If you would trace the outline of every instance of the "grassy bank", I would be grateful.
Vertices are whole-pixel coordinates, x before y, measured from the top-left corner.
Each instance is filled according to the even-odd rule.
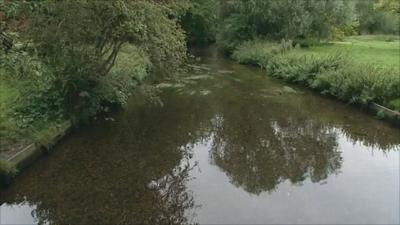
[[[33,143],[42,145],[46,143],[51,143],[53,138],[60,132],[62,132],[64,123],[72,118],[63,112],[64,109],[58,108],[58,104],[50,104],[46,94],[54,75],[48,72],[46,67],[38,62],[32,63],[35,59],[25,54],[24,60],[15,60],[21,57],[16,53],[11,53],[8,55],[2,55],[3,59],[0,70],[0,173],[15,174],[15,168],[11,168],[10,164],[6,160],[22,150],[27,146]],[[149,61],[139,49],[127,44],[121,51],[116,60],[115,65],[109,75],[102,78],[98,85],[93,93],[95,101],[102,102],[101,107],[97,107],[88,111],[89,114],[97,113],[103,110],[107,111],[107,105],[111,104],[120,105],[125,104],[133,89],[147,76],[149,65]]]
[[[24,91],[22,90],[29,88],[27,83],[19,82],[13,79],[8,79],[2,76],[0,82],[0,135],[1,142],[0,145],[0,156],[7,158],[28,144],[45,141],[56,132],[58,127],[63,121],[59,120],[50,121],[42,120],[38,120],[28,124],[24,121],[20,121],[15,115],[15,110],[22,100]]]
[[[365,105],[375,102],[400,112],[400,41],[391,37],[389,41],[380,36],[362,36],[360,37],[352,37],[343,42],[336,42],[307,48],[293,47],[292,42],[283,42],[280,44],[276,44],[263,41],[253,41],[245,43],[238,47],[232,57],[240,63],[257,65],[265,69],[269,75],[289,82],[303,85],[316,90],[325,95],[330,95],[347,102]]]
[[[384,35],[380,36],[376,35],[367,35],[363,36],[355,36],[349,37],[341,41],[332,42],[327,44],[315,46],[311,46],[308,48],[304,48],[298,51],[299,54],[312,54],[316,56],[324,56],[340,52],[348,54],[354,61],[372,65],[379,68],[389,68],[400,69],[400,37]]]

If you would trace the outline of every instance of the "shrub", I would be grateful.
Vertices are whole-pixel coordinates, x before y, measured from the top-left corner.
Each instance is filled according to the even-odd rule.
[[[52,84],[54,81],[54,76],[51,70],[38,59],[35,54],[31,54],[26,51],[12,51],[7,54],[0,55],[0,65],[2,69],[1,78],[2,82],[5,82],[7,86],[12,86],[12,90],[19,92],[13,97],[12,102],[2,102],[12,109],[8,113],[13,112],[13,117],[20,127],[26,127],[30,125],[34,122],[41,122],[56,118],[59,118],[63,116],[62,98],[59,91],[52,88]]]
[[[87,119],[97,113],[106,112],[108,111],[110,106],[122,106],[126,104],[129,97],[137,85],[138,86],[148,75],[148,70],[150,69],[151,63],[143,51],[136,47],[131,45],[125,45],[123,50],[121,51],[116,60],[115,65],[107,75],[100,78],[96,86],[90,91],[92,92],[86,91],[79,93],[82,100],[78,107],[84,107],[86,110],[78,110],[79,114],[72,115],[78,119]]]
[[[235,50],[232,55],[233,59],[234,59],[240,63],[245,64],[255,65],[262,66],[276,55],[293,49],[293,42],[290,40],[287,41],[283,38],[280,44],[268,42],[260,40],[247,41],[240,45]]]
[[[391,100],[389,104],[390,107],[395,110],[400,112],[400,98],[396,98],[398,99]]]
[[[400,75],[394,70],[377,68],[367,65],[359,65],[353,62],[347,56],[340,54],[335,54],[327,56],[303,56],[291,53],[278,55],[268,62],[267,70],[270,75],[284,80],[289,82],[301,84],[317,90],[324,94],[332,95],[344,101],[366,105],[373,101],[383,105],[390,106],[389,102],[394,99],[398,98],[400,93]]]
[[[70,118],[78,120],[88,118],[99,112],[107,111],[110,105],[124,105],[136,85],[137,85],[146,77],[151,64],[145,52],[139,48],[127,44],[123,46],[115,61],[115,65],[108,74],[100,77],[97,81],[93,81],[84,77],[70,76],[75,80],[65,80],[65,84],[52,68],[42,62],[33,52],[20,50],[20,51],[13,50],[7,54],[0,54],[1,79],[18,92],[16,96],[12,98],[12,102],[1,102],[8,105],[11,110],[7,110],[7,121],[3,121],[0,125],[4,125],[10,121],[12,117],[16,124],[20,128],[36,128],[51,121],[56,122]],[[80,91],[78,92],[79,100],[72,108],[66,108],[69,104],[70,98],[66,98],[66,94],[63,89],[57,88],[61,85],[67,85],[72,82],[79,86]]]
[[[123,0],[116,0],[112,1],[64,1],[60,2],[42,1],[32,10],[28,10],[29,26],[24,34],[32,42],[39,59],[50,71],[49,82],[41,89],[32,91],[20,110],[16,110],[22,115],[28,115],[34,118],[41,115],[41,111],[51,111],[56,108],[56,114],[76,118],[86,118],[104,109],[106,104],[124,104],[133,86],[138,83],[135,79],[136,73],[147,72],[148,66],[143,64],[140,71],[113,70],[117,63],[121,51],[129,44],[141,47],[131,49],[134,53],[145,52],[152,64],[152,69],[157,71],[159,75],[175,71],[181,64],[186,54],[186,49],[183,31],[177,23],[177,18],[172,9],[172,2],[158,2],[141,0],[137,1]]]

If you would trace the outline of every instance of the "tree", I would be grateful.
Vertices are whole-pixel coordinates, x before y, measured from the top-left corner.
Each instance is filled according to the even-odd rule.
[[[376,8],[382,10],[395,14],[400,14],[400,1],[396,0],[378,0],[378,2],[376,4]]]
[[[216,32],[217,24],[217,0],[191,0],[188,4],[186,12],[181,18],[180,23],[185,31],[187,36],[187,43],[192,44],[204,45],[215,41]]]
[[[367,33],[371,34],[375,33],[394,34],[398,34],[400,30],[400,3],[396,0],[395,1],[389,0],[356,0],[355,5],[355,11],[357,15],[357,19],[360,23],[360,27],[359,29],[360,33]]]
[[[351,17],[351,11],[350,2],[343,0],[337,0],[333,1],[323,0],[287,0],[275,1],[251,0],[233,1],[223,1],[220,5],[222,11],[221,15],[221,24],[219,36],[219,40],[227,50],[231,50],[240,42],[251,39],[258,38],[278,40],[283,38],[288,39],[329,39],[335,36],[338,30],[342,29],[352,22]]]
[[[78,104],[85,108],[86,101],[94,100],[86,96],[92,96],[94,90],[98,85],[102,77],[107,76],[114,65],[117,56],[121,49],[126,44],[136,45],[145,51],[150,58],[155,71],[163,71],[166,75],[179,67],[185,55],[185,45],[183,32],[177,24],[176,2],[172,0],[135,0],[93,1],[89,0],[71,1],[55,1],[45,0],[39,2],[36,8],[30,12],[29,28],[27,32],[43,62],[52,68],[55,75],[52,90],[60,92],[68,109],[76,109]],[[103,100],[98,98],[93,105],[97,105]]]

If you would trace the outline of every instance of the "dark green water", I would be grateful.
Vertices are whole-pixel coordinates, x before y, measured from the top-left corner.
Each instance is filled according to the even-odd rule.
[[[132,98],[126,109],[114,116],[115,120],[99,121],[75,132],[60,143],[51,154],[43,158],[26,171],[6,190],[1,190],[0,203],[0,224],[182,224],[189,223],[212,224],[260,224],[277,223],[292,224],[327,223],[331,224],[346,223],[399,224],[399,167],[400,131],[361,112],[343,104],[269,79],[258,69],[237,65],[213,53],[198,51],[202,58],[181,84],[164,83],[159,85],[162,104],[142,100],[139,95]]]

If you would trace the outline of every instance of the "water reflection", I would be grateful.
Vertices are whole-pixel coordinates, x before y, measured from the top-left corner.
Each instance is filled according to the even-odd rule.
[[[275,104],[264,105],[260,99],[254,99],[234,104],[229,107],[223,107],[219,115],[213,119],[213,142],[210,156],[215,164],[224,170],[234,184],[242,187],[247,191],[254,194],[258,194],[264,191],[272,191],[281,182],[289,180],[294,184],[299,184],[307,178],[314,182],[319,182],[325,179],[332,173],[338,173],[341,166],[342,160],[337,141],[337,134],[334,129],[305,116],[298,112],[295,117],[290,113],[291,109],[278,113],[268,108],[278,108]],[[258,107],[250,113],[246,113],[249,108]]]
[[[192,215],[187,212],[193,212],[197,206],[194,204],[192,193],[186,189],[186,183],[189,178],[189,173],[192,168],[188,166],[181,168],[177,168],[173,170],[168,174],[156,181],[157,185],[150,187],[145,184],[155,182],[147,179],[143,180],[137,174],[134,179],[127,177],[125,179],[130,181],[124,183],[118,182],[118,178],[112,183],[108,183],[106,188],[106,180],[96,186],[94,180],[81,180],[81,185],[76,182],[61,184],[66,187],[60,187],[60,184],[41,182],[37,185],[33,187],[20,187],[18,193],[6,192],[7,198],[2,200],[8,203],[3,206],[2,213],[8,213],[15,218],[5,218],[3,222],[11,221],[11,224],[19,224],[23,223],[23,216],[31,215],[33,219],[26,224],[36,223],[41,224],[151,224],[187,224],[191,223]],[[12,208],[18,208],[13,212]],[[62,182],[72,182],[66,180]],[[30,210],[29,214],[26,213]]]
[[[210,212],[206,219],[221,213],[221,221],[205,220],[209,223],[221,222],[264,223],[288,223],[299,219],[298,208],[286,203],[305,204],[304,200],[292,201],[289,197],[278,195],[289,189],[282,184],[292,183],[297,187],[298,196],[319,196],[313,206],[325,201],[337,206],[348,200],[344,194],[349,193],[357,187],[350,182],[341,183],[331,177],[350,177],[357,152],[369,149],[389,154],[400,149],[400,131],[340,103],[319,97],[305,91],[300,94],[282,92],[284,85],[263,77],[259,71],[207,56],[195,70],[195,77],[163,90],[160,95],[163,105],[146,103],[140,96],[132,98],[128,108],[115,116],[115,122],[104,121],[83,128],[61,143],[49,157],[43,159],[21,175],[8,189],[1,191],[0,203],[9,219],[14,215],[15,223],[23,223],[14,211],[25,212],[27,207],[33,211],[31,223],[52,224],[191,224],[199,212]],[[363,207],[365,198],[382,203],[378,208],[367,209],[367,214],[378,218],[391,218],[382,222],[399,222],[391,211],[396,211],[397,203],[391,201],[396,194],[393,190],[399,187],[394,181],[398,175],[398,168],[386,168],[384,163],[384,175],[371,172],[356,176],[385,182],[383,187],[374,184],[364,185],[356,195],[354,206]],[[260,210],[270,209],[269,221],[265,220],[266,213],[251,217],[254,210],[251,203],[255,198],[258,202]],[[211,173],[213,168],[218,168],[223,177],[194,182],[199,177]],[[246,193],[241,202],[235,202],[236,195],[226,192],[232,187]],[[322,211],[320,215],[315,215],[318,209],[301,213],[309,218],[330,217]],[[357,208],[346,208],[354,218],[366,218]],[[234,207],[248,216],[245,220],[235,220]],[[198,169],[195,163],[196,154],[207,156]],[[367,166],[374,168],[376,157],[363,158]],[[333,218],[349,218],[337,209],[332,209]],[[20,205],[26,209],[7,210],[12,206]],[[322,188],[311,186],[318,183],[329,183]],[[188,183],[198,184],[195,188],[189,189]],[[209,189],[210,184],[225,189]],[[285,205],[282,209],[269,202]],[[210,208],[211,202],[222,201]],[[300,220],[306,224],[312,220]],[[285,220],[281,218],[296,218],[293,220]],[[208,196],[219,196],[217,200]],[[233,204],[222,205],[225,201]],[[223,183],[225,177],[230,182]],[[195,152],[196,146],[202,147]],[[391,189],[382,192],[385,187]],[[208,76],[200,76],[204,72]]]
[[[194,117],[185,112],[195,111],[197,107],[189,108],[179,104],[151,105],[137,101],[135,107],[131,107],[116,117],[116,122],[101,123],[83,129],[59,145],[57,151],[53,152],[49,158],[45,158],[21,175],[9,189],[2,191],[0,202],[14,205],[27,204],[34,206],[32,214],[40,224],[188,224],[192,222],[191,218],[197,206],[193,201],[192,193],[186,189],[186,182],[190,179],[189,174],[194,165],[190,165],[186,163],[191,156],[190,151],[191,144],[201,140],[203,132],[194,128],[201,127],[200,121],[207,119],[203,117]]]
[[[195,208],[199,207],[195,203],[191,192],[187,191],[186,183],[190,178],[189,173],[194,167],[187,163],[186,165],[180,166],[174,169],[171,173],[156,181],[151,182],[147,187],[153,191],[155,202],[154,201],[152,211],[158,213],[149,216],[144,222],[146,224],[169,224],[173,225],[177,224],[191,224],[193,216],[195,215]],[[125,221],[124,223],[134,224],[136,220],[131,220],[129,221]]]

